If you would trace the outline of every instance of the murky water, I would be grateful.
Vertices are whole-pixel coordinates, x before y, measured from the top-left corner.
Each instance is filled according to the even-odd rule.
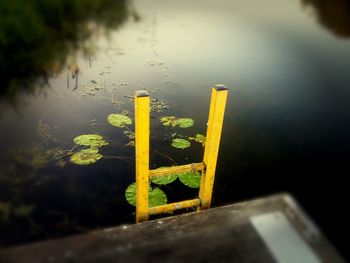
[[[313,12],[298,1],[281,1],[269,0],[259,4],[248,1],[158,1],[140,0],[133,3],[142,20],[128,22],[116,31],[93,37],[91,42],[95,47],[94,55],[88,57],[80,56],[76,64],[80,70],[77,87],[71,72],[65,71],[49,81],[50,87],[38,94],[26,99],[26,103],[18,108],[4,107],[0,121],[1,169],[0,202],[2,206],[1,245],[8,245],[70,234],[134,221],[134,208],[125,201],[124,192],[127,186],[134,181],[134,148],[126,145],[129,141],[122,129],[110,125],[107,121],[108,114],[124,112],[133,118],[133,95],[135,90],[148,89],[152,98],[160,100],[170,108],[153,111],[151,123],[151,168],[200,161],[203,151],[201,144],[192,143],[192,147],[182,150],[171,147],[171,135],[193,136],[197,133],[205,134],[209,105],[211,84],[222,83],[230,88],[214,192],[214,206],[283,191],[294,194],[307,211],[338,246],[343,246],[336,238],[342,230],[341,223],[345,222],[341,217],[331,218],[328,213],[339,213],[345,203],[345,180],[349,157],[348,150],[350,143],[349,103],[350,95],[350,42],[345,38],[340,38],[318,24]],[[69,150],[75,146],[73,140],[77,135],[95,133],[102,135],[110,144],[99,149],[104,158],[91,165],[81,166],[69,162]],[[195,191],[177,182],[161,188],[167,193],[169,202],[196,195]],[[159,121],[160,116],[173,116],[193,118],[196,125],[186,129],[163,127]],[[50,149],[58,154],[57,150],[68,151],[66,156],[46,157]]]

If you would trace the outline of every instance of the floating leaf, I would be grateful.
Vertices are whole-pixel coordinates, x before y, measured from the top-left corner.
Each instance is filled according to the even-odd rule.
[[[74,137],[74,142],[79,145],[89,146],[93,148],[98,148],[103,146],[108,145],[108,142],[103,139],[103,137],[97,134],[83,134],[85,135],[80,135],[75,138]]]
[[[182,128],[187,128],[193,126],[194,123],[193,119],[187,118],[181,118],[176,120],[176,125]]]
[[[131,125],[132,123],[132,119],[129,117],[122,114],[109,114],[107,119],[110,124],[117,127],[121,127],[122,128],[126,126],[124,125]]]
[[[167,204],[167,197],[165,193],[161,190],[158,188],[153,189],[149,186],[149,207],[153,207],[161,205]],[[125,197],[129,204],[133,205],[131,206],[136,206],[136,183],[131,183],[133,184],[129,185],[125,192]]]
[[[163,112],[165,110],[169,109],[169,108],[168,104],[163,101],[159,99],[155,98],[156,99],[151,99],[151,112],[154,112],[155,111],[159,113]]]
[[[203,148],[205,145],[206,137],[204,135],[200,134],[196,134],[196,136],[194,137],[188,137],[188,139],[202,144]]]
[[[161,118],[160,117],[160,122],[165,126],[171,126],[173,127],[178,126],[181,128],[187,128],[193,126],[194,122],[192,119],[188,118],[177,118],[174,116],[166,116]]]
[[[193,188],[199,188],[200,186],[201,181],[201,177],[200,173],[196,171],[197,172],[191,172],[178,174],[178,177],[181,182],[187,186]]]
[[[176,125],[176,117],[174,116],[166,116],[168,117],[164,117],[160,118],[160,122],[165,126],[171,126],[175,127]]]
[[[165,193],[160,189],[159,188],[155,188],[149,192],[149,207],[153,207],[167,204],[167,197]]]
[[[13,210],[13,214],[18,217],[25,217],[30,215],[33,211],[35,207],[34,205],[23,205],[18,207]]]
[[[102,155],[98,153],[98,149],[88,148],[90,149],[84,149],[80,151],[73,154],[70,159],[71,162],[80,165],[88,165],[94,163],[103,157]]]
[[[173,139],[172,142],[171,146],[175,147],[176,148],[184,149],[188,147],[190,147],[190,141],[189,141],[185,139],[175,138],[177,139]]]
[[[176,180],[177,179],[177,175],[175,174],[172,175],[160,176],[151,177],[151,181],[156,184],[160,185],[164,185],[169,184]]]

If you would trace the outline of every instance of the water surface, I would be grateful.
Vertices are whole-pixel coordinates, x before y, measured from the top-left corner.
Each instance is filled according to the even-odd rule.
[[[341,38],[318,23],[315,12],[298,1],[277,0],[255,1],[159,1],[139,0],[134,2],[141,21],[129,21],[116,31],[93,36],[94,54],[88,57],[79,55],[76,63],[80,69],[78,87],[67,69],[49,80],[50,87],[33,96],[25,98],[25,104],[15,108],[3,105],[0,122],[1,168],[0,202],[16,207],[32,205],[34,209],[28,216],[20,217],[11,214],[7,222],[1,224],[1,245],[8,245],[75,233],[134,221],[134,208],[125,201],[124,192],[127,186],[134,181],[134,148],[125,146],[129,140],[123,134],[123,130],[112,126],[107,121],[107,115],[124,111],[133,117],[133,95],[135,90],[147,89],[152,97],[166,103],[170,108],[152,112],[151,129],[151,168],[200,161],[203,151],[201,145],[193,143],[191,147],[183,150],[170,147],[170,137],[172,133],[188,136],[205,132],[210,100],[210,86],[221,82],[229,88],[229,94],[212,204],[216,206],[283,191],[291,192],[337,246],[341,249],[346,247],[337,238],[346,222],[340,215],[345,203],[345,178],[349,160],[350,132],[349,86],[350,47],[348,38]],[[57,147],[66,151],[74,147],[73,138],[84,133],[96,133],[105,137],[110,143],[99,151],[106,157],[91,165],[81,166],[69,163],[69,157],[40,165],[40,160],[33,161],[38,154]],[[163,127],[159,122],[159,116],[172,116],[193,118],[196,125],[187,129]],[[193,196],[197,193],[178,182],[162,188],[167,194],[170,202]],[[14,156],[23,158],[14,163]]]

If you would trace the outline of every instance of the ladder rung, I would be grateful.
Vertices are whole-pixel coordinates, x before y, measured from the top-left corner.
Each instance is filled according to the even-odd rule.
[[[149,177],[159,176],[163,176],[168,175],[181,173],[195,171],[200,171],[204,170],[205,166],[204,163],[200,162],[202,163],[196,163],[184,165],[168,167],[160,168],[152,170],[149,170]]]
[[[150,215],[154,215],[163,213],[167,213],[172,212],[176,210],[193,207],[199,206],[200,204],[200,199],[197,198],[197,199],[188,200],[179,202],[172,203],[164,205],[153,207],[149,208],[149,213]]]

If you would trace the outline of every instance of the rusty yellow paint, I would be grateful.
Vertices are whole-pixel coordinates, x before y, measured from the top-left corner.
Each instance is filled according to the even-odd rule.
[[[137,91],[135,95],[135,146],[136,168],[136,223],[148,220],[148,199],[149,177],[149,148],[150,126],[150,99],[148,93],[145,91]]]
[[[200,188],[199,193],[199,198],[201,201],[199,208],[199,210],[210,208],[213,187],[214,183],[217,160],[220,143],[223,122],[227,98],[228,91],[226,87],[222,85],[217,85],[212,88],[212,94],[211,98],[209,114],[207,131],[206,136],[206,141],[203,160],[206,169],[202,171],[202,176]]]
[[[165,176],[175,174],[188,172],[195,171],[201,171],[205,169],[204,163],[195,163],[191,164],[176,166],[160,168],[152,170],[149,171],[149,175],[150,177],[159,176]]]
[[[150,215],[154,215],[164,213],[170,213],[176,210],[188,208],[192,207],[196,207],[200,205],[200,199],[196,198],[198,199],[187,200],[179,202],[173,203],[168,204],[154,207],[149,208],[149,213]]]

